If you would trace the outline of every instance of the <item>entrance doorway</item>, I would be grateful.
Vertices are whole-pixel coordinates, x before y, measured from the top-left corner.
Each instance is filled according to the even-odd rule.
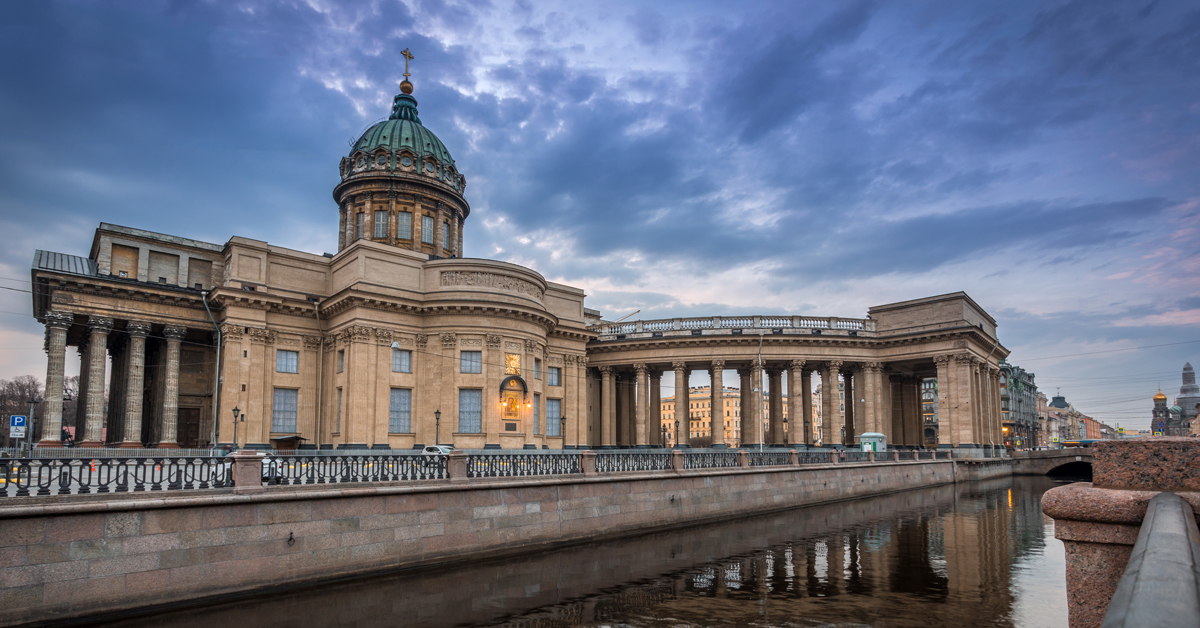
[[[199,444],[200,418],[200,408],[184,408],[182,407],[178,409],[178,444],[183,448],[197,448]]]

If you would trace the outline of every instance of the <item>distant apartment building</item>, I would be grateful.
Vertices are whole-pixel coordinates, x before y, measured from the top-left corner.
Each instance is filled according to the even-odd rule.
[[[1006,448],[1011,449],[1030,449],[1038,445],[1038,393],[1035,381],[1035,375],[1018,366],[1002,361],[1000,367],[1000,396],[1002,423],[1002,430]]]

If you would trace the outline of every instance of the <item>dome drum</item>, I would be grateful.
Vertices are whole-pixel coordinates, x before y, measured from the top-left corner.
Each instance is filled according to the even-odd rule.
[[[406,92],[396,96],[389,119],[372,124],[354,144],[349,154],[340,161],[339,172],[342,181],[334,188],[333,196],[339,207],[339,251],[360,239],[367,239],[439,257],[457,257],[462,255],[463,224],[471,210],[463,195],[467,179],[457,170],[454,160],[436,135],[423,126],[417,114],[415,98]]]

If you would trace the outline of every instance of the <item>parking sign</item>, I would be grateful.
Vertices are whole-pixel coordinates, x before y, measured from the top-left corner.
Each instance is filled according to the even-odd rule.
[[[23,438],[26,436],[27,422],[27,416],[23,415],[10,415],[10,427],[9,434],[11,438]]]

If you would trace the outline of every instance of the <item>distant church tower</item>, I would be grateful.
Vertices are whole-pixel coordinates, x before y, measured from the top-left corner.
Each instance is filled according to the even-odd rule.
[[[1152,412],[1151,434],[1155,435],[1169,435],[1168,430],[1170,426],[1170,417],[1167,405],[1167,397],[1160,389],[1153,398],[1154,406]]]
[[[355,143],[349,155],[340,161],[341,182],[334,189],[333,196],[339,207],[339,252],[361,238],[442,258],[463,256],[463,225],[471,210],[463,195],[467,179],[457,171],[454,160],[443,144],[419,119],[416,99],[412,96],[413,86],[408,80],[407,60],[414,58],[405,49],[406,65],[405,79],[400,85],[401,93],[395,96],[390,117],[369,127]]]
[[[1193,425],[1197,416],[1197,405],[1200,401],[1200,387],[1196,382],[1196,376],[1191,363],[1185,363],[1182,374],[1182,384],[1179,395],[1176,399],[1176,404],[1180,409],[1182,435],[1189,435],[1193,430]]]

